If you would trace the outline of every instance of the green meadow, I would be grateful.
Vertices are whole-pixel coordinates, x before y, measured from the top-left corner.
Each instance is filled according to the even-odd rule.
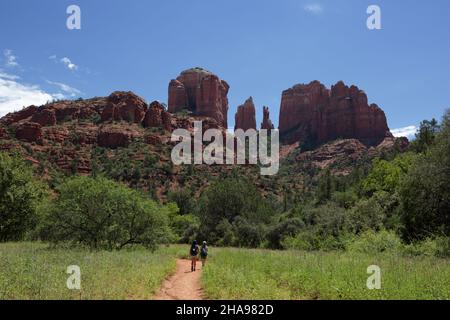
[[[374,256],[360,253],[344,252],[322,252],[280,251],[221,248],[211,248],[211,255],[201,277],[201,283],[206,299],[291,299],[295,300],[316,299],[450,299],[450,260],[431,257],[408,257],[392,254],[381,254]],[[0,299],[14,300],[19,299],[81,299],[85,300],[98,299],[151,299],[165,278],[169,277],[175,270],[177,258],[186,257],[188,246],[162,246],[153,252],[146,249],[136,248],[118,251],[92,251],[84,249],[74,249],[54,248],[45,243],[0,243]],[[69,276],[66,271],[69,265],[78,265],[81,269],[81,290],[67,290],[66,282]],[[369,275],[366,268],[372,264],[381,267],[381,290],[369,290],[366,285]]]

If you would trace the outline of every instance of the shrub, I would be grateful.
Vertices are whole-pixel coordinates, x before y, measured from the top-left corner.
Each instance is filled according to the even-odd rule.
[[[274,249],[282,249],[283,245],[282,243],[284,239],[288,237],[292,237],[296,235],[305,227],[305,223],[299,218],[292,218],[283,221],[274,226],[268,233],[267,236],[268,243],[268,247]]]
[[[170,227],[173,233],[173,241],[177,243],[189,243],[195,239],[198,233],[200,224],[199,218],[191,214],[181,215],[178,208],[175,204],[168,204],[169,211],[170,223]]]
[[[379,230],[383,227],[383,223],[386,217],[382,207],[381,207],[374,197],[369,199],[361,199],[350,211],[351,228],[354,233],[358,233],[363,232],[369,230]]]
[[[347,250],[351,252],[356,252],[369,254],[384,253],[400,253],[404,251],[404,247],[400,238],[397,234],[391,231],[382,230],[378,232],[374,232],[372,229],[363,233],[355,238],[347,244]]]
[[[259,224],[251,223],[244,218],[238,216],[233,223],[233,226],[235,230],[236,237],[235,244],[240,247],[249,247],[254,248],[259,247],[264,240],[265,236],[265,229],[263,224]]]
[[[211,243],[214,243],[221,238],[221,243],[228,245],[233,244],[230,241],[235,231],[232,225],[236,218],[240,217],[252,224],[268,223],[273,213],[272,209],[261,195],[258,189],[252,184],[245,180],[236,178],[229,178],[217,182],[211,185],[202,195],[200,200],[200,204],[197,209],[197,215],[201,221],[201,235]]]
[[[192,213],[194,208],[194,204],[192,192],[187,188],[183,188],[175,191],[169,191],[168,196],[168,200],[171,202],[176,203],[180,211],[180,214],[183,215]]]
[[[170,233],[167,227],[167,209],[146,198],[136,191],[104,178],[75,177],[68,180],[57,188],[59,195],[52,204],[41,230],[41,235],[43,239],[56,243],[66,242],[85,245],[93,249],[121,249],[127,245],[140,244],[152,249],[159,243],[165,241]]]
[[[413,165],[408,175],[404,180],[399,191],[402,200],[403,210],[402,220],[405,226],[403,235],[408,240],[421,240],[432,235],[439,235],[450,236],[450,125],[450,109],[445,115],[442,124],[442,129],[437,135],[434,143]]]
[[[37,223],[37,208],[39,201],[44,195],[44,187],[34,180],[32,169],[19,156],[10,156],[4,153],[0,153],[0,242],[22,240],[27,232],[32,231]]]

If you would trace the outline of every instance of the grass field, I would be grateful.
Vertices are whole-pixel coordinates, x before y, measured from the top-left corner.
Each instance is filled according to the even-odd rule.
[[[175,269],[175,259],[177,255],[177,247],[162,248],[153,253],[143,249],[138,249],[131,251],[109,252],[105,251],[93,252],[83,250],[49,249],[48,245],[37,243],[9,243],[0,245],[0,299],[120,299],[149,299],[159,287],[165,277]],[[66,272],[68,265],[78,265],[81,269],[81,291],[67,290],[66,281],[69,276]]]
[[[450,299],[450,261],[434,258],[409,258],[384,255],[373,257],[365,255],[346,253],[311,253],[291,251],[279,252],[259,250],[219,249],[212,250],[213,254],[207,267],[204,271],[202,280],[207,296],[214,299],[370,299]],[[382,290],[368,290],[366,284],[368,276],[367,269],[371,265],[377,265],[381,268]]]
[[[202,286],[208,299],[409,299],[450,299],[450,260],[431,258],[409,258],[385,255],[375,257],[359,254],[341,252],[327,253],[311,253],[296,251],[277,251],[218,248],[210,248],[211,255],[202,275]],[[174,271],[176,258],[186,257],[188,246],[162,247],[154,252],[142,249],[137,249],[111,252],[105,251],[92,252],[80,249],[50,249],[47,244],[35,243],[9,243],[0,245],[0,300],[5,299],[151,299],[163,280]],[[382,290],[367,290],[366,283],[368,277],[367,270],[368,265],[379,265],[382,273]],[[78,265],[81,269],[81,291],[68,290],[66,286],[68,275],[66,271],[68,265]]]

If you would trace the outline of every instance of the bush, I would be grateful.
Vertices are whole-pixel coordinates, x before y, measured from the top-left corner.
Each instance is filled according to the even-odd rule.
[[[70,179],[57,188],[59,195],[51,205],[41,230],[42,238],[57,244],[63,242],[86,245],[92,249],[121,249],[127,245],[140,244],[153,249],[157,244],[166,240],[170,234],[167,224],[168,209],[159,205],[143,196],[138,192],[104,178],[75,177]]]
[[[382,230],[378,232],[374,232],[373,229],[365,232],[358,236],[348,243],[346,249],[351,252],[356,252],[369,254],[386,253],[396,253],[398,254],[404,251],[404,247],[400,238],[397,234],[391,231]]]
[[[367,199],[369,200],[364,199],[360,200],[350,211],[351,228],[354,233],[358,233],[363,232],[369,230],[379,230],[383,227],[383,223],[386,217],[382,207],[379,204],[374,198]]]
[[[188,189],[187,188],[183,188],[175,191],[169,191],[168,196],[168,200],[171,202],[176,203],[180,211],[180,214],[183,215],[193,213],[194,205],[192,192]]]
[[[260,224],[269,222],[273,213],[273,209],[268,205],[266,200],[261,195],[258,189],[252,184],[245,180],[236,178],[228,178],[212,184],[202,195],[200,200],[200,204],[197,209],[197,215],[201,221],[201,230],[200,234],[211,243],[220,243],[224,245],[231,245],[234,240],[234,231],[233,222],[239,217],[251,224]]]
[[[181,215],[178,208],[175,204],[168,204],[170,220],[170,227],[173,233],[173,237],[172,241],[178,243],[190,243],[196,238],[199,231],[200,222],[198,217],[189,214]]]
[[[433,256],[443,258],[450,258],[450,237],[442,237],[428,238],[422,241],[410,244],[406,246],[404,251],[406,255],[413,256],[426,256],[430,257]]]
[[[406,245],[404,249],[404,253],[409,256],[429,256],[427,257],[437,256],[438,249],[437,242],[435,239],[428,238],[424,240],[419,242],[407,245]]]
[[[268,247],[274,249],[282,249],[283,245],[282,243],[284,239],[288,237],[292,237],[298,234],[305,227],[305,223],[299,218],[291,218],[277,224],[268,232],[267,237],[268,243]]]
[[[238,216],[233,223],[233,225],[237,239],[235,241],[237,246],[242,247],[247,247],[254,248],[259,247],[264,240],[265,236],[265,229],[264,225],[260,224],[251,223],[244,218]]]
[[[408,175],[404,180],[400,188],[400,195],[402,200],[403,210],[402,220],[405,226],[403,235],[408,240],[421,240],[432,235],[439,235],[450,236],[450,124],[450,111],[448,111],[444,117],[441,131],[437,135],[434,143],[413,165]]]
[[[4,153],[0,153],[0,242],[13,241],[22,240],[26,234],[34,229],[38,221],[37,208],[39,201],[44,195],[44,187],[34,180],[32,169],[22,159],[17,156],[10,156]]]

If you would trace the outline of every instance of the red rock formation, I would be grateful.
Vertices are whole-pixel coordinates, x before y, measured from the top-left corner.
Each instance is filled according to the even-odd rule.
[[[174,113],[183,109],[188,109],[188,101],[187,92],[185,87],[183,83],[177,80],[171,80],[170,84],[169,85],[169,98],[168,96],[169,111]]]
[[[268,107],[264,105],[263,110],[263,120],[261,124],[261,129],[266,130],[270,130],[274,129],[274,126],[271,120],[270,119],[270,112]]]
[[[124,92],[116,91],[109,96],[107,100],[107,106],[102,110],[101,117],[102,121],[107,121],[111,120],[118,121],[122,120],[133,123],[141,123],[144,118],[147,106],[144,100],[131,92]]]
[[[63,143],[69,136],[69,131],[67,128],[63,128],[51,127],[49,128],[43,128],[44,135],[46,139],[47,140],[56,143]]]
[[[171,131],[173,127],[172,124],[172,115],[168,112],[164,111],[162,114],[162,118],[163,126],[164,130],[169,131]]]
[[[56,118],[55,111],[52,109],[46,108],[42,108],[44,109],[41,109],[37,112],[33,114],[31,118],[31,122],[39,123],[42,126],[51,126],[55,125],[57,121]]]
[[[0,127],[0,139],[6,138],[7,137],[7,133],[6,129],[5,129],[2,127]]]
[[[210,72],[200,68],[194,68],[183,72],[176,80],[172,80],[169,85],[169,95],[168,108],[170,113],[175,113],[181,110],[186,109],[191,111],[196,115],[214,118],[222,127],[227,127],[228,100],[227,95],[229,90],[229,86],[225,81],[221,80],[215,75]]]
[[[163,105],[157,101],[153,101],[150,105],[145,115],[143,123],[144,127],[155,127],[155,128],[159,127],[163,128],[168,131],[172,131],[172,117],[170,113],[166,111]]]
[[[248,98],[243,105],[239,106],[235,115],[235,130],[240,129],[246,131],[250,129],[252,129],[256,130],[256,116],[255,114],[256,112],[252,97]]]
[[[165,109],[163,105],[157,101],[153,101],[150,105],[145,115],[143,123],[144,127],[162,127],[163,125],[162,115],[165,111]]]
[[[350,173],[353,167],[359,160],[368,155],[368,148],[357,139],[347,139],[345,140],[337,140],[323,145],[314,150],[301,153],[296,157],[296,162],[299,163],[304,164],[309,167],[324,169],[337,166],[333,171],[334,174],[346,175]]]
[[[153,134],[147,134],[144,138],[144,140],[147,144],[152,145],[160,145],[166,143],[167,143],[168,140],[159,135]]]
[[[43,136],[42,127],[40,124],[31,122],[24,122],[17,127],[15,133],[17,139],[28,142],[34,142],[38,144],[43,144]]]
[[[128,130],[121,128],[113,128],[107,127],[109,128],[104,128],[99,132],[98,137],[98,145],[102,147],[109,148],[113,149],[121,147],[127,147],[131,142],[134,139],[141,137],[141,135],[137,132],[132,130]]]
[[[5,124],[5,125],[9,125],[13,123],[16,123],[22,120],[24,120],[32,116],[38,109],[39,108],[33,105],[16,112],[7,114],[6,116],[1,119],[1,122]]]
[[[291,143],[299,141],[310,146],[320,145],[325,142],[341,138],[357,139],[368,146],[380,144],[385,138],[392,136],[389,130],[384,112],[375,103],[369,106],[366,94],[355,86],[348,87],[343,82],[339,82],[329,90],[318,81],[314,81],[307,85],[297,85],[283,92],[280,113],[280,133],[284,142]]]

